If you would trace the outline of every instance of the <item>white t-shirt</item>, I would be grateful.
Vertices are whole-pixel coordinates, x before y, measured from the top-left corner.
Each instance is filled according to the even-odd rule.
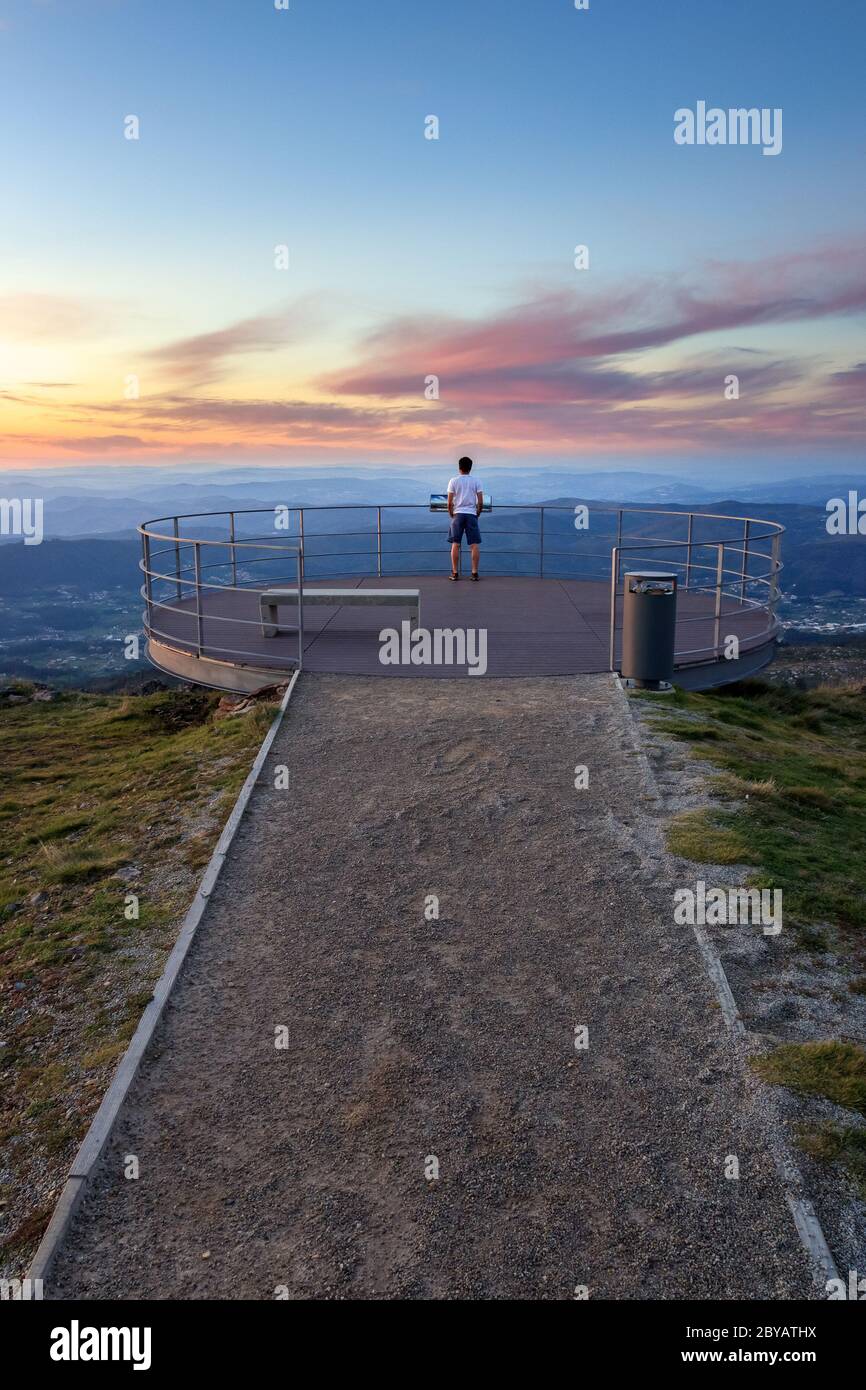
[[[459,474],[448,482],[448,493],[454,495],[454,514],[467,514],[476,515],[477,509],[477,497],[481,493],[481,489],[476,480],[469,474]]]

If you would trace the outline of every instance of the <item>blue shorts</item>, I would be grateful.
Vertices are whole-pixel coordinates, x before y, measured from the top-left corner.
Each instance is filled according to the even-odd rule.
[[[465,532],[468,545],[481,544],[481,538],[480,529],[477,516],[473,514],[458,513],[453,516],[450,522],[448,539],[450,543],[460,543]]]

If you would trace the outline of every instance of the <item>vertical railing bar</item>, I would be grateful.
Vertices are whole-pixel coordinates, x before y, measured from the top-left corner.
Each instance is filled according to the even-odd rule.
[[[377,506],[377,573],[378,577],[382,578],[382,510],[381,506]]]
[[[237,572],[236,549],[235,515],[234,511],[229,512],[230,522],[230,542],[232,558],[232,587],[237,587]]]
[[[693,528],[694,514],[689,511],[688,518],[687,539],[686,543],[687,547],[686,578],[685,588],[687,592],[690,586],[691,564],[693,537]]]
[[[744,523],[743,546],[743,551],[741,565],[741,578],[740,599],[741,603],[745,601],[748,570],[750,527],[750,520],[746,518]]]
[[[299,528],[300,550],[300,564],[302,577],[305,576],[305,543],[304,520],[304,509],[299,507]]]
[[[611,671],[615,671],[615,633],[616,611],[616,595],[618,580],[618,572],[620,549],[617,545],[612,551],[611,572],[610,619],[610,647],[609,654]]]
[[[720,627],[723,579],[724,575],[724,543],[718,543],[717,550],[716,587],[714,625],[714,642],[713,651],[715,656],[719,656],[720,640]]]
[[[146,619],[149,629],[152,625],[153,620],[152,607],[152,583],[150,573],[150,540],[149,535],[145,530],[142,534],[142,553],[145,581]]]
[[[778,582],[778,575],[780,567],[779,555],[781,540],[781,533],[777,533],[772,540],[771,557],[771,579],[769,609],[771,624],[775,618],[775,610],[779,595]]]
[[[540,554],[539,577],[543,579],[544,567],[544,531],[545,509],[543,505],[540,508]]]
[[[196,591],[197,639],[198,655],[201,659],[203,652],[203,619],[202,600],[200,544],[197,540],[194,544],[194,568]]]
[[[296,558],[297,570],[298,610],[298,670],[302,670],[303,658],[303,582],[304,578],[303,563],[303,551],[299,548]]]
[[[176,515],[173,519],[173,533],[175,538],[176,596],[177,600],[180,601],[182,594],[181,584],[180,580],[181,570],[179,537],[179,519]]]

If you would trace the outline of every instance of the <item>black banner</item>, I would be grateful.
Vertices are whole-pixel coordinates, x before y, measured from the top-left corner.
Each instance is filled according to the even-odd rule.
[[[374,1346],[369,1333],[378,1327],[379,1310],[341,1305],[234,1302],[89,1302],[17,1301],[0,1304],[0,1326],[7,1366],[13,1355],[21,1369],[64,1379],[71,1375],[95,1376],[101,1370],[134,1374],[250,1370],[268,1363],[289,1373],[299,1368],[298,1354],[315,1357],[322,1368],[331,1362],[334,1347],[346,1346],[355,1361],[365,1359],[371,1371]],[[675,1368],[744,1365],[774,1369],[798,1366],[823,1372],[840,1370],[860,1353],[864,1330],[863,1315],[840,1305],[837,1301],[785,1303],[624,1303],[576,1300],[567,1313],[544,1315],[544,1334],[563,1335],[582,1366],[591,1355],[606,1370],[670,1371]],[[535,1314],[523,1335],[515,1325],[516,1305],[509,1304],[509,1323],[497,1331],[497,1305],[461,1307],[453,1330],[470,1335],[475,1353],[491,1356],[519,1348],[526,1334],[536,1332]],[[468,1356],[445,1343],[440,1354],[444,1369],[467,1363]],[[324,1330],[348,1333],[352,1340],[341,1343],[322,1342],[318,1318],[324,1318]],[[426,1378],[437,1359],[436,1350],[424,1345],[423,1370]],[[401,1352],[402,1378],[418,1370]],[[387,1349],[382,1370],[395,1365],[395,1354]],[[483,1341],[478,1338],[480,1313]],[[394,1326],[399,1331],[405,1311]]]

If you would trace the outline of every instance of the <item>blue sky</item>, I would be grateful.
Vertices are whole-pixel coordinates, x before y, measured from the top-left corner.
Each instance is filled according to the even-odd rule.
[[[692,0],[593,0],[583,13],[569,0],[368,0],[292,0],[289,12],[276,12],[271,0],[0,0],[0,117],[6,178],[0,233],[0,380],[9,392],[33,377],[75,382],[77,394],[13,402],[13,454],[58,457],[75,441],[126,440],[136,458],[213,444],[217,457],[271,457],[274,450],[435,450],[451,425],[505,450],[509,437],[463,382],[458,413],[421,428],[410,394],[341,390],[338,379],[383,384],[376,344],[409,317],[409,342],[428,342],[433,373],[443,315],[457,333],[549,296],[608,297],[642,284],[640,313],[682,281],[696,294],[719,294],[713,264],[752,266],[749,294],[787,257],[801,257],[780,291],[790,301],[801,278],[807,298],[841,298],[843,313],[749,320],[688,339],[687,361],[742,347],[835,374],[863,361],[862,316],[851,279],[828,296],[822,278],[863,234],[866,142],[862,105],[864,7],[838,0],[700,4]],[[279,349],[271,339],[222,356],[218,372],[192,384],[165,373],[150,382],[151,410],[113,397],[114,382],[171,358],[170,346],[284,312],[293,328]],[[775,159],[752,147],[684,148],[673,144],[673,112],[700,99],[717,106],[782,107],[784,145]],[[309,417],[300,430],[262,433],[251,412],[229,419],[217,402],[340,406],[340,427],[315,438]],[[197,431],[193,408],[170,431],[164,402],[193,394],[205,402],[213,432]],[[604,448],[596,413],[581,431],[579,403],[566,383],[559,407],[575,406],[574,438]],[[570,436],[561,409],[551,429],[541,421],[537,447],[562,455]],[[678,345],[656,342],[640,373],[672,371]],[[591,279],[577,285],[571,252],[578,241],[591,247]],[[514,440],[527,446],[538,401],[528,400]],[[271,248],[284,241],[291,250],[288,276],[275,273]],[[124,141],[121,122],[131,112],[142,121],[139,142]],[[432,113],[441,121],[439,141],[423,140],[423,122]],[[698,429],[684,432],[687,446],[699,447]],[[846,426],[839,448],[856,447]],[[68,439],[56,445],[65,410]]]

